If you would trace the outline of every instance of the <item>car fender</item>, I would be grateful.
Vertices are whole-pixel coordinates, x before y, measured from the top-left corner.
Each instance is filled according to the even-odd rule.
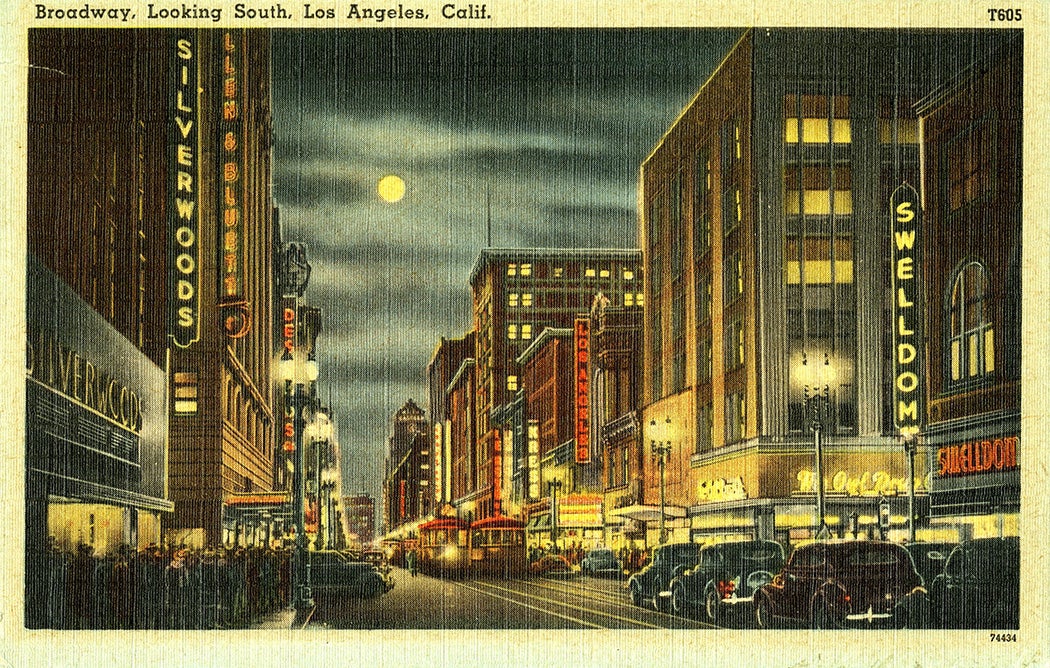
[[[838,582],[831,580],[827,580],[816,589],[809,602],[811,610],[815,603],[819,600],[830,602],[834,605],[843,605],[849,606],[847,599],[847,592]]]

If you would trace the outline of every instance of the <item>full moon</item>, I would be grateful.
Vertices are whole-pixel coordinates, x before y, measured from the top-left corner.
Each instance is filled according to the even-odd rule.
[[[377,193],[382,200],[392,203],[399,201],[404,196],[406,187],[403,179],[396,175],[391,174],[382,177],[378,182],[377,187]]]

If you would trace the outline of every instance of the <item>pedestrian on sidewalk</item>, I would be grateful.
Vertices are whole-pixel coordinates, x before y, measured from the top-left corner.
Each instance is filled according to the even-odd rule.
[[[409,550],[406,556],[406,565],[408,570],[412,576],[416,576],[416,555],[415,550]]]

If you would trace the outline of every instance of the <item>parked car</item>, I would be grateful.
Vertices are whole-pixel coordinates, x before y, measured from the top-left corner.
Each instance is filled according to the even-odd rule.
[[[699,551],[699,560],[696,566],[683,572],[670,582],[671,608],[674,613],[680,615],[694,614],[701,606],[707,619],[714,623],[721,623],[725,612],[743,607],[750,613],[755,591],[772,580],[784,565],[784,549],[778,542],[765,540],[721,543],[705,546]]]
[[[528,567],[528,572],[534,575],[541,575],[546,577],[567,578],[575,577],[580,571],[579,567],[572,564],[563,556],[556,554],[547,554],[532,562]]]
[[[655,548],[651,560],[641,570],[630,577],[628,584],[631,600],[634,605],[641,606],[648,600],[656,610],[661,611],[667,609],[671,594],[669,586],[672,579],[697,563],[700,546],[695,543],[671,543]]]
[[[901,545],[884,541],[819,542],[803,545],[794,550],[783,568],[770,583],[759,588],[754,597],[756,625],[766,629],[782,622],[807,625],[813,628],[843,628],[857,626],[921,627],[925,625],[930,606],[926,590],[908,551]]]
[[[377,549],[365,549],[361,554],[360,560],[375,565],[381,572],[386,573],[390,571],[391,567],[387,560],[387,555],[383,550]]]
[[[935,578],[942,572],[948,556],[958,544],[953,542],[917,542],[904,545],[911,555],[916,568],[928,589]]]
[[[1020,563],[1020,543],[1017,537],[1002,538],[984,538],[961,542],[949,555],[942,573],[933,579],[930,588],[933,625],[944,628],[1019,629]]]
[[[310,582],[313,593],[336,593],[345,594],[355,597],[368,598],[381,595],[393,588],[393,579],[370,562],[349,560],[346,555],[333,551],[309,552]]]
[[[609,577],[622,577],[623,573],[623,567],[615,554],[611,549],[605,548],[597,548],[588,551],[581,563],[581,570],[585,575]]]

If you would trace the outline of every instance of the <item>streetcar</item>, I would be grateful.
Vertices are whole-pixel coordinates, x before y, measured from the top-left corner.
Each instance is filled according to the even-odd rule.
[[[441,517],[418,526],[418,549],[416,559],[417,567],[424,573],[441,577],[451,577],[463,575],[467,569],[469,553],[468,542],[468,532],[469,526],[467,522],[453,517]]]
[[[525,524],[517,519],[497,516],[476,521],[470,524],[469,532],[470,564],[471,574],[507,577],[516,577],[526,574],[527,562],[525,531]]]

